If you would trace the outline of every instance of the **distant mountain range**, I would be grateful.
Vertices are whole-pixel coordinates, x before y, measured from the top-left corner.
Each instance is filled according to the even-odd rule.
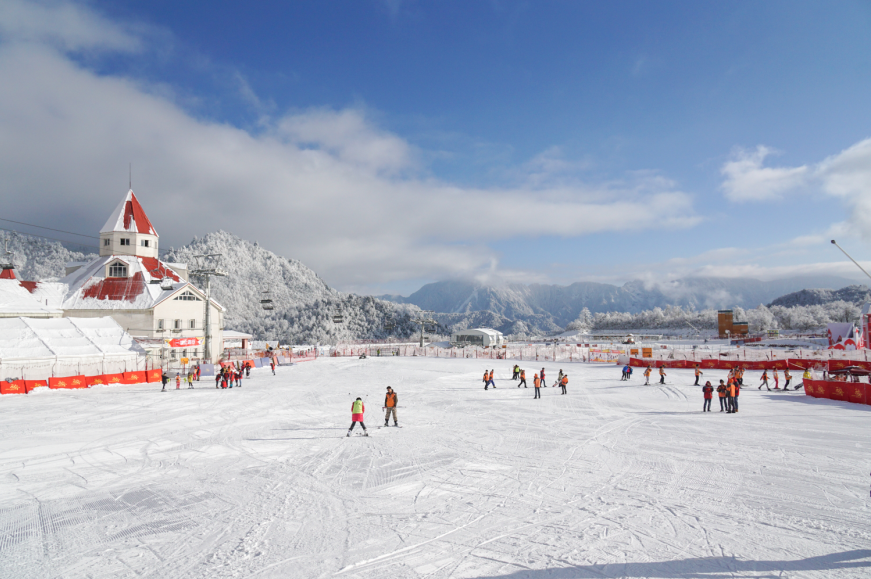
[[[675,305],[700,309],[723,309],[737,306],[748,309],[771,302],[780,296],[810,287],[838,288],[850,284],[850,280],[834,277],[807,277],[765,281],[743,278],[687,277],[682,279],[653,283],[638,280],[628,282],[622,286],[591,282],[580,282],[565,286],[534,284],[529,285],[519,284],[486,285],[467,281],[442,281],[428,284],[407,297],[388,295],[378,296],[382,299],[404,304],[412,304],[454,319],[459,315],[475,312],[490,312],[503,321],[524,321],[531,327],[546,331],[564,327],[577,318],[585,306],[591,313],[620,312],[637,313],[644,310]]]
[[[444,335],[455,329],[485,326],[495,328],[508,335],[531,336],[560,332],[586,308],[593,314],[612,312],[636,313],[672,305],[699,309],[741,307],[749,310],[763,303],[790,307],[822,304],[843,300],[858,305],[871,299],[871,289],[837,277],[804,277],[765,282],[753,279],[692,277],[658,283],[631,281],[621,286],[583,281],[566,286],[509,284],[489,285],[465,281],[445,281],[428,284],[409,296],[358,296],[331,289],[316,273],[297,260],[290,260],[227,232],[219,231],[193,240],[190,244],[163,252],[162,260],[192,263],[195,254],[221,253],[229,276],[212,280],[213,296],[226,307],[225,328],[250,332],[257,337],[307,343],[359,339],[410,338],[418,329],[410,320],[422,309],[435,311],[440,326],[438,334]],[[62,244],[12,232],[7,233],[19,278],[37,281],[63,277],[65,262],[91,260],[95,255],[69,251]],[[266,312],[259,303],[268,289],[274,308]],[[342,312],[344,323],[333,323],[332,314]],[[396,325],[392,330],[385,329],[388,321]]]
[[[858,306],[871,301],[871,288],[864,285],[850,285],[837,290],[823,289],[805,289],[782,296],[772,301],[768,306],[781,306],[786,307],[820,305],[841,301],[852,303]]]

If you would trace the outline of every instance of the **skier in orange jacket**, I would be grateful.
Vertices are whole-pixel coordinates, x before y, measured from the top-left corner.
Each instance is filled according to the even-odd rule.
[[[534,384],[535,394],[534,398],[541,398],[540,394],[541,382],[537,373],[534,376]]]

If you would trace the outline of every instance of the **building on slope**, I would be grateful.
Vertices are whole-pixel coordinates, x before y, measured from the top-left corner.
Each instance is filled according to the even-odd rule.
[[[213,299],[207,305],[205,293],[188,281],[188,270],[185,264],[162,262],[159,257],[159,237],[134,193],[131,189],[100,230],[100,256],[88,263],[67,263],[66,276],[59,281],[66,289],[59,305],[65,317],[90,318],[110,316],[125,330],[135,337],[160,344],[161,365],[183,358],[199,360],[204,358],[206,306],[210,308],[211,362],[217,361],[222,352],[224,308]],[[37,284],[31,293],[40,291],[41,284]]]
[[[460,330],[453,333],[451,337],[451,345],[462,346],[468,345],[488,347],[493,346],[500,346],[504,344],[504,337],[502,333],[496,330],[488,328],[486,328]]]

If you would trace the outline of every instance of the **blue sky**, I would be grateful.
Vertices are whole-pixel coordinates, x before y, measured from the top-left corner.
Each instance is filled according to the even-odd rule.
[[[128,161],[134,162],[135,188],[167,246],[222,228],[310,265],[335,287],[361,292],[411,293],[424,282],[453,277],[564,284],[587,279],[612,282],[697,275],[776,277],[825,274],[856,277],[856,271],[827,241],[834,235],[859,259],[871,258],[871,111],[871,6],[866,2],[694,2],[330,1],[316,2],[10,2],[0,9],[0,74],[11,81],[0,92],[0,163],[7,178],[0,195],[18,198],[9,218],[55,226],[95,232],[124,192]]]

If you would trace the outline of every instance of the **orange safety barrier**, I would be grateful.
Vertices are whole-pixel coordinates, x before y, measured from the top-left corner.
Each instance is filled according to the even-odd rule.
[[[807,396],[871,405],[871,384],[863,383],[833,381],[813,380],[804,380],[804,389]]]
[[[151,383],[157,382],[161,382],[162,373],[161,369],[153,369],[145,372],[146,376],[146,382]]]
[[[16,380],[10,383],[4,380],[5,381],[0,382],[0,394],[27,394],[26,386],[23,380]]]
[[[68,389],[87,388],[87,378],[83,375],[78,375],[76,376],[53,378],[55,377],[49,378],[48,383],[50,389]]]
[[[130,372],[123,372],[123,384],[138,384],[146,382],[146,373],[143,371],[134,371]]]
[[[86,377],[86,382],[88,387],[91,387],[95,385],[102,385],[106,384],[105,379],[103,375],[98,375],[96,376],[90,376]]]
[[[47,387],[47,380],[24,380],[25,386],[28,393],[36,388],[41,387]]]
[[[702,360],[700,363],[702,369],[718,369],[719,365],[719,360],[711,359],[706,360]]]

